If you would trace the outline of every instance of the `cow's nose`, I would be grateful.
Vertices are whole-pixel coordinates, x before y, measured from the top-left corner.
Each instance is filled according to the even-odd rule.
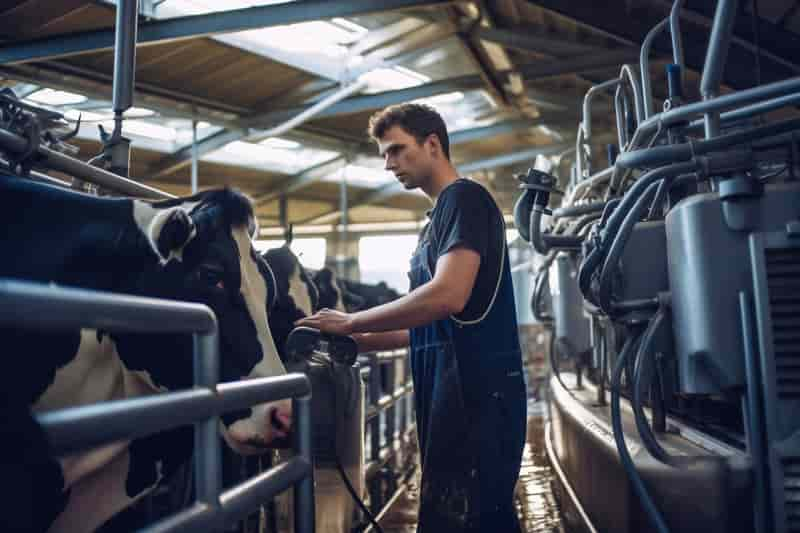
[[[288,432],[291,427],[291,417],[288,413],[282,412],[280,408],[276,407],[271,410],[269,419],[270,423],[273,428],[282,432]]]

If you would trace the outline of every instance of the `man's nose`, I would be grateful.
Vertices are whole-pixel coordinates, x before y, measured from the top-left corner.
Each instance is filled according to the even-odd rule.
[[[396,167],[394,158],[390,156],[387,155],[385,159],[385,163],[384,167],[386,171],[391,171]]]

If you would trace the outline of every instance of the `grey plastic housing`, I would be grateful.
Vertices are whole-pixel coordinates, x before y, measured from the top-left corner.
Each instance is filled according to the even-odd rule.
[[[669,281],[672,298],[673,331],[678,362],[680,391],[687,394],[716,394],[745,385],[746,378],[738,295],[740,290],[753,294],[753,277],[750,258],[749,237],[751,233],[782,230],[788,221],[800,218],[800,185],[785,183],[767,187],[763,195],[722,201],[717,193],[700,194],[684,199],[669,212],[666,218]]]
[[[664,221],[647,221],[636,224],[629,238],[615,274],[612,287],[614,300],[650,299],[669,289],[669,282],[667,260],[666,234]]]
[[[577,275],[577,267],[570,255],[560,252],[549,269],[549,284],[556,339],[562,339],[570,347],[571,355],[577,355],[590,349],[590,323],[583,313],[583,299],[578,286]]]

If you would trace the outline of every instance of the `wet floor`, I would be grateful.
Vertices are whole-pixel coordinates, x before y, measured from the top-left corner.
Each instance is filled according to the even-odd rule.
[[[526,533],[569,533],[561,523],[558,507],[553,495],[551,483],[554,476],[547,459],[544,443],[544,432],[546,408],[543,402],[537,402],[529,405],[527,440],[523,455],[519,481],[515,493],[515,501],[522,529]],[[416,533],[416,511],[418,503],[418,483],[412,482],[410,487],[396,502],[380,522],[385,533]]]

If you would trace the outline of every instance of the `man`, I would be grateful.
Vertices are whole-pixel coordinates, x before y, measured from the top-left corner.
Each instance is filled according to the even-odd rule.
[[[421,188],[434,204],[410,265],[411,292],[393,302],[351,314],[326,309],[297,323],[332,333],[354,336],[361,352],[409,346],[422,469],[418,533],[473,532],[519,532],[512,495],[519,471],[526,427],[526,402],[515,310],[502,213],[488,192],[478,183],[460,177],[450,160],[448,135],[442,118],[430,107],[418,104],[404,104],[387,108],[370,118],[369,134],[377,143],[386,168],[408,189]]]

